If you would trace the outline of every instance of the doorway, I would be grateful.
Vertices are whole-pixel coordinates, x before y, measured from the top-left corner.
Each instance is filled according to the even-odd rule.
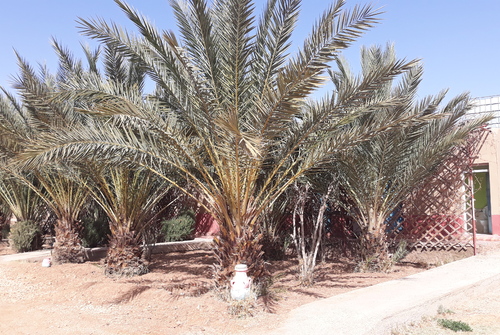
[[[474,208],[476,223],[476,232],[479,234],[491,234],[491,212],[489,172],[488,166],[482,166],[473,168],[474,192]]]

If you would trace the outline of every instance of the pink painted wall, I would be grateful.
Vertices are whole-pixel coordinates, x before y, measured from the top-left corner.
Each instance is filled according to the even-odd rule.
[[[490,194],[490,208],[492,228],[491,234],[496,235],[500,235],[500,128],[492,128],[479,154],[479,156],[474,163],[477,166],[487,166],[489,170]]]
[[[492,234],[495,235],[500,235],[500,215],[493,215],[491,216],[492,230]]]
[[[195,237],[203,237],[214,236],[218,235],[220,230],[218,222],[208,213],[201,212],[197,214],[196,219],[195,233]]]

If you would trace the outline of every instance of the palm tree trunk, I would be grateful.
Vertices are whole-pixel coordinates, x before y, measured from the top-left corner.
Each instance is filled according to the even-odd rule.
[[[393,266],[389,253],[387,239],[385,232],[385,225],[378,223],[371,227],[368,227],[367,231],[363,232],[360,238],[360,255],[361,261],[358,267],[360,271],[380,271],[384,272],[389,271]]]
[[[223,289],[229,288],[229,282],[234,273],[234,267],[238,264],[246,264],[248,267],[249,275],[253,278],[253,282],[257,283],[268,275],[263,258],[262,243],[261,245],[262,235],[258,231],[258,225],[241,227],[239,237],[234,230],[230,230],[225,226],[221,225],[220,230],[220,236],[214,239],[215,245],[214,252],[218,263],[214,267],[215,282],[218,288]]]
[[[134,232],[130,232],[116,231],[110,238],[108,253],[104,261],[105,265],[105,274],[111,276],[128,276],[141,275],[149,272],[147,260],[143,256],[142,249]]]
[[[55,227],[56,240],[54,244],[53,257],[55,263],[80,263],[84,262],[84,251],[79,234],[80,227],[78,223],[63,219],[57,219]]]

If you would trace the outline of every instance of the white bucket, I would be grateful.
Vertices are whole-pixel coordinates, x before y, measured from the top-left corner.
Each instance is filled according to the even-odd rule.
[[[42,262],[42,267],[50,267],[51,265],[51,258],[44,258]]]

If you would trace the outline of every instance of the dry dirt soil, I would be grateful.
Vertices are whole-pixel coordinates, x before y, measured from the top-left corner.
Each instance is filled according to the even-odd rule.
[[[237,316],[236,305],[223,301],[211,288],[211,265],[214,260],[210,251],[191,251],[154,255],[149,274],[131,278],[107,278],[99,262],[57,265],[47,268],[42,267],[40,262],[18,262],[0,263],[0,334],[100,334],[265,334],[268,330],[277,328],[291,310],[303,304],[381,282],[403,277],[471,255],[471,252],[446,252],[412,253],[390,273],[353,273],[354,266],[348,259],[340,257],[318,266],[316,282],[313,287],[300,287],[296,277],[297,264],[294,259],[270,263],[270,269],[274,276],[274,284],[269,295],[273,297],[267,304],[261,298],[252,306],[247,306]],[[0,255],[12,252],[3,241],[0,247]],[[243,312],[253,314],[245,316]]]
[[[455,297],[450,297],[444,300],[437,310],[433,311],[429,311],[429,315],[423,317],[420,321],[401,326],[391,330],[391,335],[444,335],[459,334],[482,335],[500,335],[500,276],[498,275],[483,281],[482,281],[471,287],[466,288]],[[439,323],[442,319],[463,323],[470,327],[471,331],[454,331],[444,327]],[[489,242],[481,241],[479,247],[479,254],[486,254],[490,252],[496,252],[500,251],[500,242]]]

